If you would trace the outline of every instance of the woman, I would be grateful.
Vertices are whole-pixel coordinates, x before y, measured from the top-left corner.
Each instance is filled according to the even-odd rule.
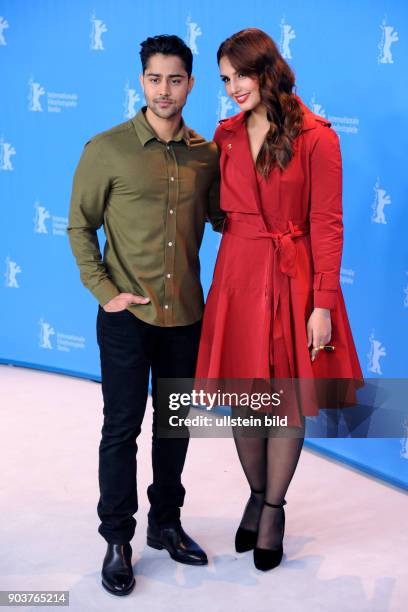
[[[323,379],[352,381],[351,391],[362,384],[362,376],[339,283],[343,233],[342,216],[342,165],[338,138],[327,120],[312,113],[293,92],[295,84],[294,75],[270,37],[261,30],[251,28],[236,33],[220,45],[217,58],[226,93],[238,104],[242,112],[221,122],[213,137],[220,150],[221,181],[221,207],[227,214],[212,284],[206,304],[196,374],[196,378],[285,379],[305,381]],[[251,489],[251,493],[236,535],[237,552],[254,549],[254,564],[259,569],[266,570],[278,566],[283,555],[284,513],[285,496],[303,447],[305,416],[319,414],[315,402],[297,401],[285,407],[289,428],[282,427],[267,437],[243,437],[234,429],[234,437],[240,461]],[[354,405],[348,385],[334,393],[336,406]]]

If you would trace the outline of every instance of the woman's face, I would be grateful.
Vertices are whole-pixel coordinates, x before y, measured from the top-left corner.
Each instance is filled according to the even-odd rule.
[[[236,71],[230,62],[227,56],[223,56],[220,60],[219,67],[221,80],[224,82],[227,95],[234,99],[242,111],[249,111],[255,109],[261,102],[259,83],[257,77],[251,77]]]

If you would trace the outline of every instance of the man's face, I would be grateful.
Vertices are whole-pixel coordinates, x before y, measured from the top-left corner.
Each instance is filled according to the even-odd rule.
[[[168,119],[180,113],[186,102],[187,97],[193,87],[194,79],[191,75],[189,79],[182,60],[178,56],[170,55],[164,55],[159,53],[150,57],[144,73],[140,78],[141,85],[143,89],[147,105],[152,112],[157,116],[164,119]]]

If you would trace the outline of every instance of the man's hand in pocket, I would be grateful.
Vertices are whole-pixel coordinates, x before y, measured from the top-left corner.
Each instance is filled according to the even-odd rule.
[[[106,312],[118,312],[126,309],[128,305],[135,304],[147,304],[151,300],[145,297],[139,296],[129,293],[120,293],[104,305],[103,308]]]

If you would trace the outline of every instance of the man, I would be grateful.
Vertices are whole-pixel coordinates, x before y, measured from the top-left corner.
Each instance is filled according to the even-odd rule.
[[[138,509],[136,479],[136,439],[140,432],[146,404],[150,369],[152,373],[153,425],[152,453],[153,483],[148,487],[149,509],[147,543],[157,549],[167,549],[174,560],[193,565],[207,564],[206,554],[182,529],[179,513],[186,493],[180,481],[189,439],[157,437],[157,379],[162,378],[190,378],[194,376],[203,307],[203,296],[199,277],[200,267],[198,254],[207,218],[216,230],[221,231],[224,215],[219,208],[219,171],[216,144],[207,141],[186,126],[182,118],[182,110],[193,85],[191,51],[178,36],[158,36],[142,42],[140,51],[143,73],[140,77],[147,105],[132,119],[94,137],[86,144],[74,178],[68,230],[71,247],[80,270],[81,280],[98,301],[97,336],[100,351],[104,416],[99,453],[99,475],[100,497],[97,509],[101,522],[98,530],[108,543],[102,570],[102,584],[111,593],[122,595],[129,593],[135,584],[131,561],[132,551],[130,543],[137,525],[133,515]],[[106,243],[102,261],[96,231],[104,224]]]

